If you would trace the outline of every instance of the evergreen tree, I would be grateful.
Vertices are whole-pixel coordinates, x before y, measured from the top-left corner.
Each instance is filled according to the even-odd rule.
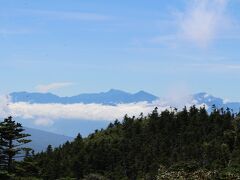
[[[16,157],[22,152],[23,154],[23,150],[26,149],[26,148],[22,146],[30,142],[32,140],[24,139],[29,136],[31,135],[23,133],[24,130],[21,124],[14,121],[13,121],[12,117],[7,117],[9,118],[4,119],[4,121],[0,123],[1,147],[1,154],[4,160],[3,160],[1,165],[2,165],[4,169],[5,169],[10,173],[12,173],[14,169],[14,163],[16,158],[21,157],[21,156]]]

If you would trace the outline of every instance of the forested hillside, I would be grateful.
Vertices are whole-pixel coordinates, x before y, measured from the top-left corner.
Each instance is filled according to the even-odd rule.
[[[146,117],[141,116],[137,117],[129,117],[126,115],[121,124],[118,120],[110,124],[106,130],[96,131],[87,138],[83,139],[80,134],[76,137],[75,141],[71,143],[67,142],[62,146],[54,150],[49,147],[46,152],[36,155],[33,159],[38,165],[39,169],[38,176],[47,179],[56,179],[64,177],[70,177],[80,179],[92,174],[97,174],[109,179],[150,179],[161,178],[164,173],[169,174],[180,171],[191,173],[200,170],[209,172],[220,171],[224,177],[224,172],[234,172],[236,176],[239,171],[240,155],[240,118],[229,111],[219,110],[213,107],[213,111],[209,116],[204,107],[199,109],[194,106],[188,111],[185,107],[180,113],[175,110],[158,113],[157,108],[150,114]]]
[[[213,106],[212,114],[208,114],[204,107],[200,108],[193,106],[188,110],[185,107],[182,111],[172,110],[168,110],[158,113],[157,108],[147,116],[131,117],[125,116],[121,123],[117,119],[114,123],[110,123],[107,129],[97,130],[86,138],[82,138],[80,133],[73,142],[67,142],[58,148],[52,149],[50,145],[44,153],[37,154],[32,157],[26,157],[24,162],[19,163],[24,170],[20,177],[35,177],[41,179],[59,179],[63,178],[84,179],[108,179],[112,180],[127,179],[131,180],[146,179],[205,179],[236,179],[240,177],[240,118],[237,114],[232,114],[229,110],[217,109]]]

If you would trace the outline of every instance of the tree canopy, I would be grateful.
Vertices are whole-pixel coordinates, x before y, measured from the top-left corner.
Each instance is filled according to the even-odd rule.
[[[214,172],[231,173],[240,174],[240,160],[239,156],[240,150],[240,118],[232,113],[228,110],[219,110],[214,107],[212,113],[209,114],[204,107],[198,108],[193,106],[188,109],[186,108],[180,111],[174,110],[166,110],[160,113],[155,109],[148,115],[144,117],[142,114],[138,117],[130,117],[126,115],[121,123],[117,120],[109,125],[105,130],[97,130],[86,138],[82,138],[80,133],[73,142],[68,142],[57,148],[53,149],[49,146],[46,151],[38,154],[31,159],[37,163],[40,170],[39,177],[46,179],[72,178],[77,179],[81,179],[93,176],[100,177],[107,179],[128,179],[132,180],[139,179],[160,179],[170,173],[174,178],[176,174],[188,175],[191,174],[196,176],[203,174],[210,174],[213,178]]]

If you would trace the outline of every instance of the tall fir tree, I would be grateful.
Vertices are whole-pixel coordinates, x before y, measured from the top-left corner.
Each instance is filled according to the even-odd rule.
[[[25,138],[31,135],[25,134],[22,125],[13,121],[12,117],[10,116],[0,123],[0,132],[1,138],[0,136],[1,146],[1,155],[3,159],[1,164],[3,169],[7,169],[8,173],[12,173],[14,169],[14,163],[16,158],[20,157],[22,156],[16,156],[22,153],[25,149],[24,145],[32,141],[28,139]]]

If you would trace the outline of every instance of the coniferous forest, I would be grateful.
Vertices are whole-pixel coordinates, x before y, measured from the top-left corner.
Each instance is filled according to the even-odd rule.
[[[159,113],[156,107],[148,116],[130,117],[126,115],[121,122],[117,120],[109,124],[106,129],[97,130],[84,139],[79,133],[73,142],[67,142],[59,147],[54,149],[49,145],[45,152],[38,153],[36,154],[26,147],[28,142],[27,138],[29,135],[25,134],[20,124],[13,121],[11,117],[4,120],[0,125],[0,141],[1,145],[0,150],[0,161],[1,167],[0,179],[43,179],[45,180],[66,179],[105,180],[141,180],[180,179],[240,179],[240,116],[231,112],[230,109],[216,109],[214,105],[210,114],[204,107],[198,108],[194,106],[178,111],[177,109],[167,110]],[[24,160],[20,161],[16,161],[17,154],[21,152],[24,153]]]

